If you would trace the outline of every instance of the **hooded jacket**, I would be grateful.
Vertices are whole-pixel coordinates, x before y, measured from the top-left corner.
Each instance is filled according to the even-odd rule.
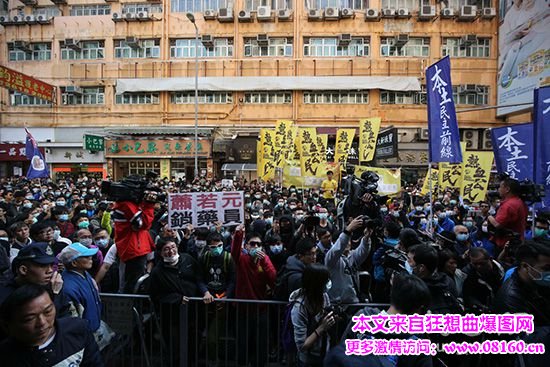
[[[288,289],[288,294],[290,294],[297,289],[301,288],[302,282],[302,276],[305,269],[305,265],[302,261],[298,259],[297,254],[292,256],[288,257],[286,264],[287,279]]]
[[[431,295],[431,300],[429,308],[434,314],[439,314],[454,313],[459,314],[463,312],[462,306],[459,300],[454,280],[447,275],[436,271],[430,277],[422,279],[428,287]]]

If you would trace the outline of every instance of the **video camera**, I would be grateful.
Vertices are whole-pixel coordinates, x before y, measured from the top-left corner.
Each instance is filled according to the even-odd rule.
[[[128,177],[119,182],[102,181],[101,186],[101,190],[102,194],[106,195],[108,200],[120,202],[123,201],[131,201],[136,203],[140,203],[148,192],[156,192],[158,201],[163,201],[167,198],[165,194],[161,194],[159,188],[152,185],[151,180],[154,180],[158,175],[154,172],[148,172],[145,177],[134,175]]]
[[[384,269],[386,280],[390,280],[393,274],[403,274],[407,273],[405,266],[406,261],[407,263],[407,254],[399,249],[391,247],[388,247],[388,250],[384,254],[382,258],[382,265]]]
[[[511,179],[517,181],[519,185],[518,195],[524,202],[529,203],[541,202],[545,196],[545,189],[544,185],[536,184],[530,180],[526,179],[520,181],[510,177],[507,173],[500,173],[497,180],[502,181],[507,179]],[[487,193],[487,198],[492,199],[499,198],[500,196],[498,192],[498,186],[492,186]]]

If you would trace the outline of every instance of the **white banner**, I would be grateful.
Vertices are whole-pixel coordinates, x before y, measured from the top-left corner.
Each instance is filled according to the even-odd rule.
[[[220,192],[207,192],[177,193],[169,194],[169,200],[168,204],[169,212],[169,226],[173,229],[180,229],[185,228],[188,224],[192,224],[194,228],[201,227],[209,227],[219,222],[226,226],[236,225],[244,223],[244,196],[242,191],[224,191]]]

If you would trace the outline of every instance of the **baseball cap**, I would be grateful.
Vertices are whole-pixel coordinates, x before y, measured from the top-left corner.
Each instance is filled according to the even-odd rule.
[[[40,264],[51,264],[55,263],[56,259],[54,255],[53,251],[49,244],[44,242],[38,242],[36,243],[32,243],[24,247],[19,251],[17,256],[15,257],[14,262],[18,261],[28,260]]]
[[[58,256],[59,260],[64,264],[70,263],[80,257],[94,256],[98,252],[98,248],[89,248],[79,243],[72,243],[71,245],[67,246],[62,250]]]

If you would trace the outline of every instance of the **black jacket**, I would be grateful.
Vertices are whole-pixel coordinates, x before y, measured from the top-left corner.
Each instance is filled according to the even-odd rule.
[[[180,257],[176,267],[172,267],[160,261],[151,272],[150,284],[152,285],[151,290],[151,296],[154,302],[169,303],[180,303],[183,296],[193,297],[198,295],[198,284],[201,272],[197,261],[191,256],[184,253],[180,253]]]
[[[459,313],[463,313],[462,305],[458,299],[455,281],[445,274],[438,272],[436,272],[428,278],[422,279],[428,287],[430,292],[431,298],[429,309],[432,313],[436,314]]]
[[[56,334],[52,342],[45,348],[39,351],[37,347],[28,347],[23,345],[12,339],[8,339],[0,344],[0,353],[2,360],[1,365],[7,367],[47,367],[56,365],[69,366],[92,367],[102,367],[104,364],[98,347],[92,334],[88,329],[86,320],[75,318],[66,318],[56,320]]]
[[[469,312],[473,311],[475,313],[487,312],[492,305],[495,295],[502,284],[502,280],[504,276],[504,271],[495,261],[493,264],[493,271],[488,276],[481,277],[477,271],[471,271],[468,275],[464,283],[463,288],[464,303]]]

